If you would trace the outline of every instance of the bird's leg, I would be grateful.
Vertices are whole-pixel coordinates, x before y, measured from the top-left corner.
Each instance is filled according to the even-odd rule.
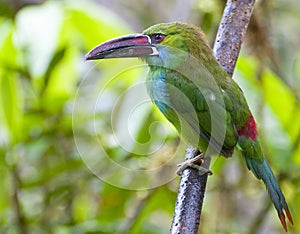
[[[189,167],[192,168],[197,169],[201,175],[203,175],[207,173],[208,175],[212,175],[213,173],[208,169],[202,166],[201,166],[204,162],[204,153],[201,153],[199,154],[193,158],[177,165],[178,168],[176,172],[179,176],[181,176],[184,170]]]

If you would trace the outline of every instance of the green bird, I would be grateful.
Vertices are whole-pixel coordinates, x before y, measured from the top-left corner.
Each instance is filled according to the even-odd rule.
[[[111,58],[139,57],[149,65],[149,71],[146,81],[147,90],[151,98],[162,113],[175,127],[185,141],[203,152],[195,161],[200,159],[207,155],[217,154],[227,157],[232,156],[235,148],[239,148],[244,158],[248,168],[258,179],[262,179],[265,184],[271,200],[276,209],[283,228],[287,231],[285,216],[293,225],[293,220],[284,196],[274,175],[262,151],[255,121],[242,91],[235,81],[227,74],[214,57],[203,32],[198,28],[189,24],[179,22],[158,24],[146,29],[143,33],[124,36],[103,43],[94,48],[85,56],[85,60],[91,60]]]

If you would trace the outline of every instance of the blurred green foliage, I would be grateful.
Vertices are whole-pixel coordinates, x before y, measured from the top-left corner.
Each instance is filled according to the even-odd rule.
[[[170,227],[178,183],[173,168],[160,169],[159,165],[168,162],[171,155],[177,154],[176,160],[181,161],[183,157],[183,148],[174,129],[146,99],[146,105],[141,107],[136,114],[127,113],[133,99],[146,98],[138,92],[126,94],[127,89],[143,81],[146,68],[136,59],[102,61],[96,64],[84,62],[84,54],[99,43],[111,38],[136,31],[142,31],[145,27],[162,21],[179,20],[187,21],[203,27],[212,43],[224,8],[222,1],[166,1],[162,2],[131,0],[127,1],[100,1],[46,1],[42,2],[4,1],[0,3],[0,174],[0,233],[167,233]],[[234,78],[242,87],[257,120],[266,155],[279,179],[293,215],[295,225],[289,228],[291,233],[300,233],[300,183],[300,46],[299,9],[297,1],[278,0],[271,3],[264,1],[258,4],[236,69]],[[237,152],[233,159],[215,158],[212,167],[215,175],[209,178],[200,229],[201,233],[282,233],[276,213],[269,203],[263,185],[251,176]],[[122,168],[141,169],[158,169],[158,174],[152,177],[123,174]],[[121,134],[124,128],[129,128],[132,139],[126,135],[121,143],[114,138],[116,132]],[[122,169],[116,170],[105,161],[106,154]],[[161,186],[156,182],[163,178],[167,181]],[[134,187],[140,190],[128,189]]]

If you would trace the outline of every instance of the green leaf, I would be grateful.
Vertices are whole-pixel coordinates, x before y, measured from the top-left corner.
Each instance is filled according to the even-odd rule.
[[[57,49],[52,58],[44,75],[44,81],[45,87],[46,87],[51,76],[53,71],[57,65],[61,62],[64,56],[66,51],[66,47],[62,47],[62,48]]]
[[[15,66],[16,62],[17,53],[13,43],[13,36],[11,32],[4,42],[0,50],[1,50],[0,63],[2,63],[0,70],[0,127],[2,131],[0,143],[1,145],[1,141],[7,143],[7,144],[14,143],[21,139],[21,137],[23,134],[22,128],[23,112],[23,94],[22,89],[19,82],[18,75],[16,71],[6,69],[8,65]],[[2,57],[5,56],[6,60]]]

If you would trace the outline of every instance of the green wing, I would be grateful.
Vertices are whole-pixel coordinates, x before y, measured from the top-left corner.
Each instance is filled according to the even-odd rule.
[[[207,87],[198,89],[191,81],[180,78],[176,79],[176,75],[172,74],[172,78],[166,79],[169,83],[167,90],[166,89],[162,90],[160,95],[164,94],[164,101],[155,101],[156,104],[169,121],[175,126],[185,140],[189,143],[200,148],[202,150],[206,150],[209,141],[215,149],[221,150],[221,154],[227,156],[231,156],[233,150],[237,143],[237,134],[231,117],[231,113],[233,110],[233,105],[227,94],[220,88],[217,92]],[[154,90],[159,93],[159,88]]]

